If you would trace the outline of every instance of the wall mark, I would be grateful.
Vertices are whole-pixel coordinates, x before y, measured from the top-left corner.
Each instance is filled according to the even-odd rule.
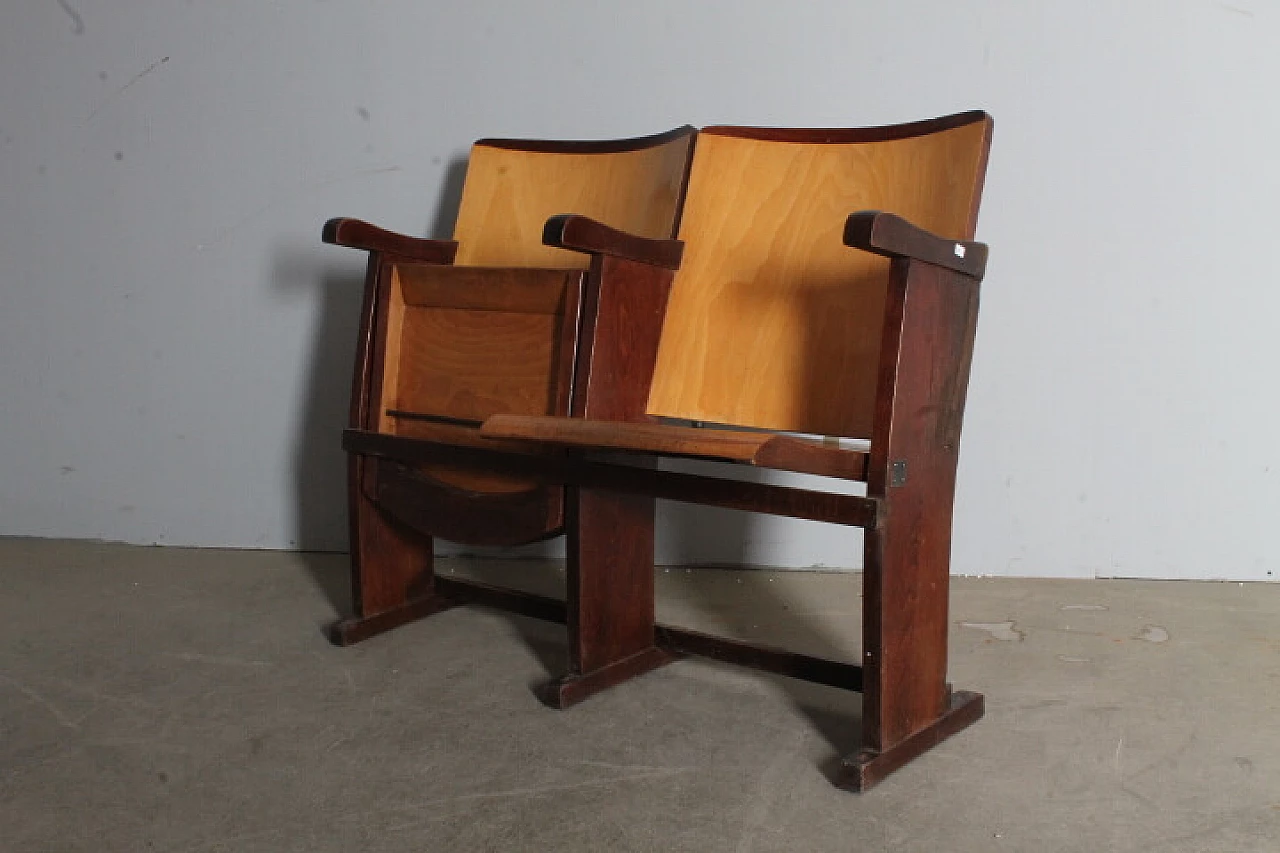
[[[82,35],[85,31],[85,26],[81,17],[75,9],[71,7],[67,0],[55,0],[61,9],[71,18],[73,27],[72,32],[77,35]]]
[[[160,59],[152,63],[109,96],[90,113],[87,120],[92,120],[100,110],[113,101],[136,83],[151,73],[162,65],[167,63],[171,57],[165,56]]]
[[[1251,18],[1256,16],[1253,11],[1220,2],[1215,2],[1213,5],[1225,11]]]

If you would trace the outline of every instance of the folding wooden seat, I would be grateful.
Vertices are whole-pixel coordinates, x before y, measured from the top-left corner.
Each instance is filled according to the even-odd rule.
[[[705,655],[863,692],[862,750],[844,760],[841,784],[861,790],[983,714],[982,695],[952,690],[946,679],[950,537],[959,441],[986,249],[973,238],[992,129],[988,115],[976,112],[900,126],[850,130],[789,130],[714,126],[699,133],[679,234],[685,251],[673,283],[646,406],[647,422],[505,414],[488,418],[481,434],[569,451],[557,475],[575,485],[571,511],[568,606],[573,671],[556,687],[562,705],[684,653]],[[810,519],[865,528],[863,658],[859,666],[653,625],[652,549],[635,540],[649,532],[653,497]],[[652,469],[654,459],[706,459],[866,482],[866,497]],[[548,227],[548,242],[566,247],[591,223],[567,216]]]
[[[654,137],[604,142],[481,140],[472,148],[453,241],[425,240],[394,234],[356,220],[338,218],[325,224],[324,241],[370,252],[352,395],[350,427],[376,437],[410,437],[436,453],[426,460],[351,453],[349,468],[350,535],[355,616],[334,626],[335,641],[351,643],[460,602],[467,591],[464,584],[434,578],[432,537],[476,545],[518,545],[557,535],[564,530],[565,488],[511,468],[498,450],[553,457],[560,453],[482,438],[478,426],[493,413],[635,417],[641,415],[669,278],[680,257],[651,253],[675,232],[695,131],[684,127]],[[597,311],[611,317],[628,310],[648,329],[649,344],[610,334],[610,339],[649,350],[648,364],[628,392],[626,370],[619,370],[611,392],[591,401],[575,388],[574,374],[584,330],[589,347]],[[578,211],[612,227],[634,257],[592,262],[591,256],[545,245],[541,238],[549,216]],[[647,301],[615,306],[637,296]],[[465,453],[479,446],[489,453]]]

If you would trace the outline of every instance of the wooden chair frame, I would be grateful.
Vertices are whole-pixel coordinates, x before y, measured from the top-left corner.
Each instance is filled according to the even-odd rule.
[[[520,467],[501,454],[466,454],[468,446],[528,454],[531,448],[480,437],[480,421],[382,410],[383,384],[394,383],[397,300],[410,286],[399,279],[413,277],[418,299],[447,307],[544,311],[548,293],[557,298],[552,412],[623,420],[641,415],[652,358],[672,270],[680,263],[677,243],[608,230],[618,256],[577,269],[454,266],[460,243],[402,236],[355,219],[334,219],[325,224],[323,242],[368,251],[369,256],[351,399],[349,428],[380,436],[392,420],[405,432],[440,452],[429,460],[392,460],[362,453],[350,453],[348,488],[354,617],[337,622],[331,633],[336,643],[350,644],[454,605],[458,596],[444,596],[433,570],[433,536],[474,545],[515,545],[563,534],[566,490],[555,483],[492,491],[469,481],[507,477]],[[695,129],[687,126],[650,137],[596,142],[480,140],[477,149],[540,154],[605,155],[668,148],[685,156],[670,227],[674,229]],[[597,316],[631,316],[636,326],[607,337],[628,348],[627,361],[614,366],[615,385],[606,393],[589,395],[575,388],[581,350],[591,348]],[[430,466],[465,469],[463,485],[439,481],[420,468]],[[621,391],[632,384],[635,389],[629,397]],[[507,254],[500,245],[496,253],[505,261]]]
[[[571,673],[551,685],[547,698],[561,708],[684,654],[705,656],[863,693],[862,749],[844,760],[839,785],[861,791],[983,715],[983,696],[953,689],[946,681],[950,534],[960,433],[976,323],[979,286],[988,256],[985,244],[933,235],[888,212],[862,211],[847,216],[844,245],[891,259],[869,450],[855,452],[788,435],[672,426],[647,422],[637,384],[651,376],[658,334],[628,308],[631,300],[663,305],[681,251],[679,241],[638,242],[579,215],[553,218],[543,236],[547,244],[590,253],[598,290],[584,299],[583,332],[576,359],[574,418],[497,415],[486,420],[480,434],[496,440],[525,442],[564,449],[562,456],[509,455],[483,446],[456,448],[356,429],[344,433],[344,446],[359,457],[405,465],[467,455],[567,486],[568,602],[458,581],[436,579],[435,594],[442,603],[479,602],[568,623]],[[864,528],[863,661],[857,665],[655,624],[653,594],[653,510],[656,497]],[[657,470],[658,458],[697,458],[833,476],[866,482],[865,497]],[[911,125],[844,131],[757,131],[781,140],[854,142],[896,138],[980,122],[985,126],[982,171],[992,123],[984,113],[969,113]],[[630,401],[612,408],[598,402],[621,388]]]

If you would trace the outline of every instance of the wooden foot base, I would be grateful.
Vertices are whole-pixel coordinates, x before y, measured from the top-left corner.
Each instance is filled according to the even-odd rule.
[[[426,617],[458,605],[457,600],[434,594],[426,597],[411,600],[402,605],[370,616],[349,618],[338,622],[330,628],[329,635],[332,642],[339,646],[348,646],[413,621]]]
[[[583,675],[568,675],[551,682],[541,692],[543,701],[550,706],[559,709],[564,709],[576,704],[593,695],[610,687],[676,660],[678,656],[659,648],[652,647]]]
[[[884,751],[865,749],[843,759],[836,783],[839,787],[859,792],[869,789],[888,775],[952,735],[980,719],[984,712],[984,698],[981,694],[965,691],[952,692],[949,709],[931,725]]]

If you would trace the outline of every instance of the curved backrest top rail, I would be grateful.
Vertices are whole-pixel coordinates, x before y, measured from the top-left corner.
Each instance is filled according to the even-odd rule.
[[[566,213],[582,214],[619,229],[645,237],[668,238],[675,235],[696,130],[686,125],[661,134],[631,139],[594,141],[480,140],[472,148],[453,239],[459,243],[455,264],[463,266],[586,268],[590,256],[542,245],[543,226],[550,217]]]
[[[697,133],[696,128],[690,125],[684,125],[664,132],[633,138],[598,140],[547,140],[500,138],[487,138],[478,140],[475,145],[519,151],[568,154],[587,153],[619,153],[645,149],[680,140],[687,141]]]
[[[993,121],[980,111],[903,125],[855,129],[791,129],[715,127],[700,131],[678,233],[686,245],[668,306],[648,407],[649,414],[776,430],[864,438],[871,433],[889,267],[888,259],[844,246],[841,234],[850,212],[882,209],[950,240],[973,239]]]

